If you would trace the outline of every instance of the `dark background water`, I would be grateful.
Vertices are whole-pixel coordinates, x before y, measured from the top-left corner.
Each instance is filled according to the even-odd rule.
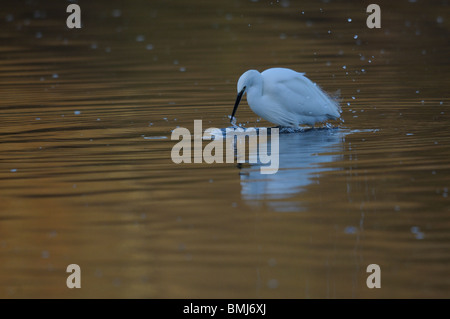
[[[448,190],[450,186],[449,76],[449,1],[377,1],[381,8],[381,29],[368,29],[366,23],[368,1],[196,1],[80,1],[82,28],[70,30],[66,26],[68,1],[11,1],[2,3],[0,14],[0,261],[0,296],[4,298],[138,298],[449,298],[450,227]],[[193,129],[193,120],[202,118],[204,127],[227,127],[236,93],[236,81],[245,70],[254,68],[261,71],[271,67],[288,67],[304,73],[329,93],[340,91],[344,122],[332,123],[340,129],[287,135],[280,137],[280,172],[271,176],[259,175],[259,169],[246,165],[241,170],[234,164],[174,164],[169,156],[175,141],[170,140],[171,131],[178,126]],[[82,269],[82,290],[66,288],[66,267],[74,262]],[[271,126],[253,114],[244,101],[239,109],[238,121],[248,126]],[[373,262],[381,267],[381,289],[368,289],[366,267]]]

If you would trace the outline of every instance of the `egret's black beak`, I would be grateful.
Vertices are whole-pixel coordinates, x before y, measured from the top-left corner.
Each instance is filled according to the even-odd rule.
[[[238,93],[234,107],[232,113],[231,117],[230,122],[232,122],[235,114],[236,112],[242,97],[245,91],[246,87],[244,85],[244,88]]]

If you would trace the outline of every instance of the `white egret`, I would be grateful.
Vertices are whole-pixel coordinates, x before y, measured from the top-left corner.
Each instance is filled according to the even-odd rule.
[[[285,68],[272,68],[266,70],[261,73],[256,70],[249,70],[242,74],[237,83],[237,89],[238,93],[231,117],[231,122],[233,123],[234,116],[244,93],[247,93],[247,101],[251,109],[259,116],[270,122],[274,123],[283,127],[297,127],[303,124],[314,126],[315,123],[339,118],[342,111],[337,101],[331,98],[314,83],[301,73]]]

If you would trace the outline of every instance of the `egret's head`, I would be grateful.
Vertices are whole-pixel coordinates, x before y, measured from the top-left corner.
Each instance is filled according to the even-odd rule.
[[[242,91],[244,94],[248,87],[249,87],[255,82],[255,78],[259,77],[262,74],[256,70],[249,70],[244,73],[241,76],[238,81],[237,86],[237,92],[239,93]]]
[[[239,105],[241,99],[243,95],[247,90],[248,88],[254,84],[255,80],[261,76],[261,74],[256,70],[249,70],[242,74],[238,81],[237,86],[237,90],[238,94],[236,100],[231,117],[231,121],[233,121],[233,119]]]

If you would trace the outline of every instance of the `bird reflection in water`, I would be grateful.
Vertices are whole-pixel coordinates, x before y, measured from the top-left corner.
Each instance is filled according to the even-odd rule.
[[[303,132],[279,134],[279,169],[277,173],[268,175],[261,174],[260,169],[261,163],[251,164],[239,164],[241,185],[241,194],[243,199],[252,206],[266,205],[272,210],[282,212],[292,212],[304,210],[300,202],[291,200],[295,195],[303,191],[307,186],[313,182],[313,178],[327,170],[337,169],[323,164],[330,163],[342,159],[343,142],[349,131],[337,128],[323,128],[319,129],[311,129]],[[267,148],[270,149],[271,140],[267,139]],[[258,149],[249,149],[249,156],[254,152]]]

